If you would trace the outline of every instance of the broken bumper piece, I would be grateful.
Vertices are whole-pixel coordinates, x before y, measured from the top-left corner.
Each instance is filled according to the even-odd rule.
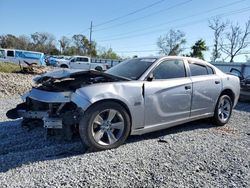
[[[22,110],[15,108],[16,109],[9,110],[6,115],[7,115],[8,118],[13,119],[21,118],[32,119],[40,119],[44,122],[43,123],[44,128],[59,129],[63,128],[62,119],[63,118],[60,118],[48,117],[48,112],[46,111],[30,111]]]
[[[61,129],[63,128],[62,119],[63,118],[53,118],[45,117],[43,118],[44,128],[55,129]]]

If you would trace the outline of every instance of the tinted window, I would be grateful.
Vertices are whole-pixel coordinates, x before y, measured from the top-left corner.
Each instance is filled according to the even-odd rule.
[[[14,57],[14,51],[7,51],[7,56],[12,57]]]
[[[192,63],[189,64],[189,65],[191,73],[191,77],[192,76],[207,75],[208,74],[207,69],[206,67],[198,64]]]
[[[88,62],[88,58],[80,58],[80,61],[83,62]]]
[[[208,74],[214,74],[214,72],[212,68],[208,66],[207,67]]]
[[[182,60],[168,60],[161,63],[161,64],[157,66],[155,70],[153,72],[154,79],[164,79],[179,78],[184,77],[186,76],[184,64]]]
[[[124,77],[130,79],[135,80],[139,79],[142,75],[157,59],[155,58],[135,58],[137,59],[133,59],[125,61],[124,61],[106,71],[106,73],[111,74],[117,76]]]

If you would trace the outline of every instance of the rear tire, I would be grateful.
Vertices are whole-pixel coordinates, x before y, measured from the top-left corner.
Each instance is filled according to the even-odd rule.
[[[83,114],[79,123],[79,130],[81,138],[84,144],[89,147],[92,151],[105,150],[115,148],[123,144],[129,135],[131,126],[130,118],[126,110],[119,104],[115,102],[102,102],[95,105],[91,107]]]
[[[59,66],[62,68],[70,68],[68,66],[63,64],[64,65]]]
[[[213,123],[218,126],[222,126],[226,124],[229,120],[231,116],[232,110],[232,102],[231,98],[227,95],[221,95],[218,100],[216,106],[213,118],[212,119]]]
[[[101,72],[103,71],[102,67],[98,66],[94,69]]]

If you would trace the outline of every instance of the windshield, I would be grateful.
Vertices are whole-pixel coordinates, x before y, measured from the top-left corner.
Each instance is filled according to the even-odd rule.
[[[130,79],[135,80],[139,79],[142,74],[158,59],[155,58],[139,58],[135,59],[127,60],[123,62],[122,62],[106,71],[106,73],[121,77],[127,78]]]

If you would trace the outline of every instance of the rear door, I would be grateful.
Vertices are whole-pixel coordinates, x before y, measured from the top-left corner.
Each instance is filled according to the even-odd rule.
[[[222,86],[221,79],[217,74],[216,76],[215,72],[212,67],[209,66],[198,62],[189,62],[189,66],[191,79],[193,84],[193,93],[192,100],[191,113],[191,117],[193,117],[203,115],[214,112],[214,108],[218,98],[221,92]]]
[[[145,81],[144,90],[145,88],[145,126],[148,126],[165,124],[164,126],[173,122],[189,118],[190,114],[191,103],[192,87],[192,83],[190,77],[187,77],[185,65],[182,60],[174,59],[169,60],[165,60],[158,65],[152,72],[153,76],[153,81]]]

